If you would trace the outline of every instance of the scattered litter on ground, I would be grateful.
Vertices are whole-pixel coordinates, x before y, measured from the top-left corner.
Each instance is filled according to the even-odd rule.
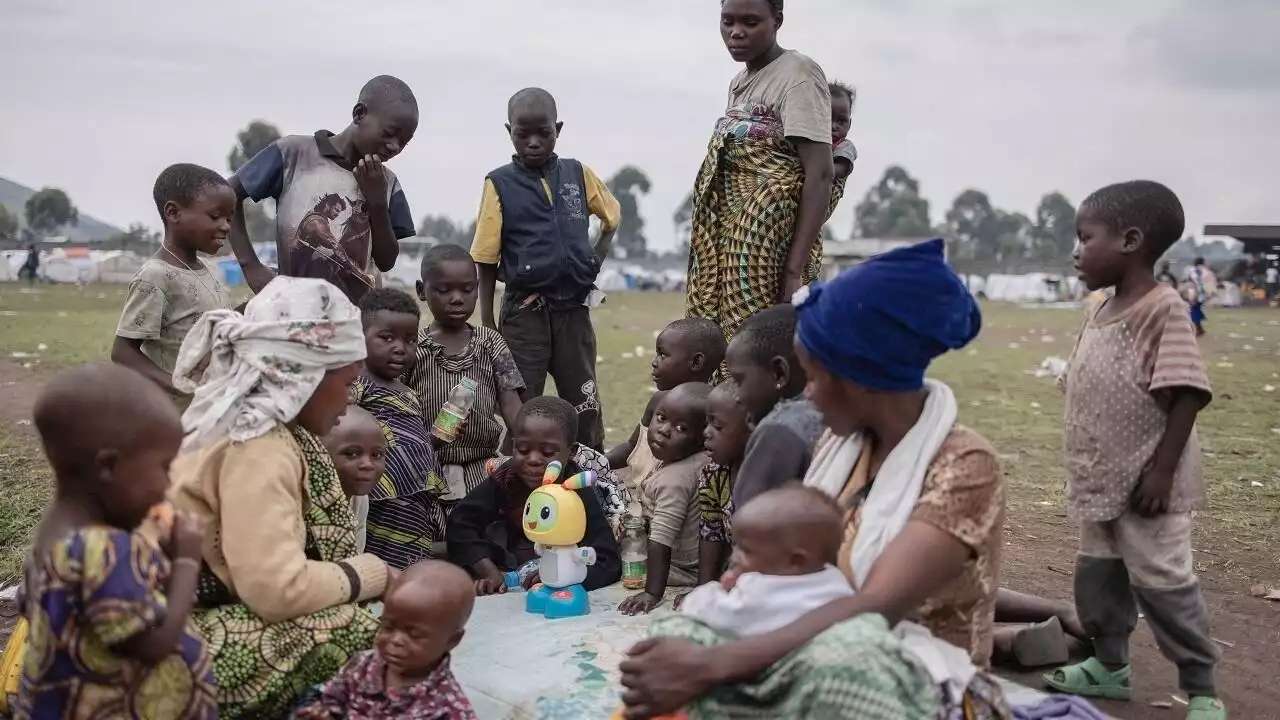
[[[646,349],[642,346],[637,345],[634,350],[634,355],[639,358],[643,358],[646,353]]]
[[[1008,344],[1009,349],[1019,349],[1020,346],[1019,343],[1014,342]]]
[[[977,356],[979,352],[975,349],[971,349],[966,353],[970,356]]]
[[[1242,350],[1246,351],[1250,351],[1254,350],[1254,346],[1250,345],[1247,344],[1242,346]]]
[[[1267,600],[1280,602],[1280,588],[1271,587],[1261,584],[1255,584],[1249,590],[1251,596]]]
[[[1227,641],[1214,637],[1210,638],[1215,642],[1225,647],[1230,648],[1235,648],[1235,643]]]
[[[15,351],[10,353],[9,357],[16,359],[31,358],[36,356],[32,353],[23,352],[19,351]]]
[[[1153,708],[1166,709],[1172,709],[1172,703],[1168,701],[1152,701],[1148,704]]]
[[[16,311],[10,311],[6,310],[4,311],[0,311],[0,316],[17,316],[19,313]]]
[[[1234,367],[1233,363],[1229,362],[1219,362],[1217,365],[1218,368],[1224,368],[1222,369],[1230,368]]]
[[[1030,403],[1030,407],[1034,409],[1039,409],[1042,405],[1038,402],[1034,402],[1034,401]]]
[[[1041,335],[1041,342],[1046,344],[1055,342],[1056,341],[1054,337],[1050,335]]]
[[[2,589],[0,589],[0,600],[9,601],[16,601],[17,594],[19,586],[18,583],[10,586],[6,586]]]
[[[1052,356],[1045,359],[1037,369],[1026,372],[1036,378],[1043,378],[1047,377],[1056,378],[1062,374],[1066,369],[1067,364],[1065,360],[1056,356]]]
[[[1265,393],[1266,392],[1269,393],[1274,392],[1276,388],[1274,386],[1270,385],[1265,385],[1263,389]]]
[[[16,421],[16,424],[20,426],[32,426],[32,421],[28,419],[21,419]]]
[[[1261,482],[1254,480],[1255,481],[1251,481],[1251,486],[1254,487],[1260,488],[1266,486]]]
[[[624,359],[632,359],[635,357],[634,353],[628,352],[624,352],[626,353],[622,353],[621,357]]]
[[[49,346],[44,343],[39,343],[37,347],[37,352],[44,352],[48,350]]]

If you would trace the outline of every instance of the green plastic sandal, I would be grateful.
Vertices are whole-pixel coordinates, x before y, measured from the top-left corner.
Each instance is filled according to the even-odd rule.
[[[1204,697],[1192,697],[1188,704],[1187,720],[1227,720],[1228,716],[1225,706],[1222,701],[1216,698]]]
[[[1109,670],[1095,658],[1091,657],[1083,662],[1066,666],[1043,676],[1047,685],[1055,691],[1084,697],[1126,701],[1131,699],[1130,677],[1131,673],[1130,665],[1114,671]]]

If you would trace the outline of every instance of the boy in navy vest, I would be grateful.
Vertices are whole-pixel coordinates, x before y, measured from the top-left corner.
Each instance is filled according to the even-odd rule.
[[[516,93],[509,101],[507,127],[516,152],[511,163],[487,174],[471,254],[479,269],[482,324],[500,331],[509,346],[526,385],[522,400],[542,395],[548,372],[554,380],[559,396],[574,405],[579,417],[578,442],[600,452],[603,445],[603,421],[595,371],[596,339],[587,304],[603,260],[608,254],[620,217],[619,204],[601,180],[584,164],[555,155],[554,148],[563,124],[558,119],[555,101],[547,91],[532,87]],[[499,322],[495,322],[494,299],[497,279],[506,283]],[[601,237],[593,248],[589,231],[589,214],[601,219]]]

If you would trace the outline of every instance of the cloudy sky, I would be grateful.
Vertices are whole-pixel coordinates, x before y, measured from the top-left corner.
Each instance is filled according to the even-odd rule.
[[[267,119],[288,134],[343,127],[361,84],[376,73],[398,74],[416,91],[424,115],[416,138],[394,163],[415,213],[473,218],[484,172],[506,161],[511,151],[502,127],[507,97],[522,86],[543,85],[557,97],[565,129],[559,149],[607,175],[628,162],[644,168],[655,184],[642,206],[651,246],[672,244],[671,213],[688,190],[736,67],[720,43],[716,0],[375,0],[359,6],[334,0],[221,0],[206,4],[154,0],[4,0],[0,5],[0,60],[7,69],[0,123],[0,174],[30,186],[61,185],[83,211],[123,227],[134,220],[158,225],[149,192],[155,175],[170,162],[194,162],[223,170],[236,131],[255,118]],[[1141,176],[1166,182],[1182,196],[1194,232],[1207,222],[1280,222],[1280,55],[1272,47],[1280,13],[1277,0],[1146,0],[1051,3],[1014,0],[789,0],[780,42],[816,58],[830,77],[854,83],[860,94],[852,135],[861,157],[834,223],[839,235],[848,234],[856,201],[889,164],[900,163],[920,179],[938,220],[956,193],[969,186],[985,189],[997,205],[1030,213],[1043,192],[1059,189],[1076,202],[1101,184]]]

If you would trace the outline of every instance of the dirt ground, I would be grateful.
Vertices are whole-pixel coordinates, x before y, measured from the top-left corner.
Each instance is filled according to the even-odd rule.
[[[1248,596],[1247,578],[1275,577],[1277,563],[1276,548],[1258,551],[1235,546],[1224,537],[1224,547],[1217,547],[1211,540],[1198,549],[1197,566],[1210,610],[1214,637],[1220,641],[1223,658],[1219,673],[1220,690],[1235,718],[1280,717],[1280,684],[1274,681],[1280,666],[1280,605]],[[1071,598],[1075,530],[1063,514],[1050,507],[1011,513],[1005,531],[1007,543],[1003,569],[1005,586],[1020,591],[1057,599]],[[1145,624],[1140,624],[1133,646],[1135,697],[1131,703],[1104,703],[1099,706],[1116,718],[1147,720],[1181,718],[1185,712],[1174,696],[1178,694],[1174,668],[1160,655]],[[8,360],[0,360],[0,426],[10,438],[9,451],[17,443],[34,451],[22,453],[39,459],[38,441],[29,422],[31,408],[45,373],[38,368],[28,369]],[[0,639],[7,639],[17,615],[11,602],[0,602]],[[1032,687],[1040,687],[1039,672],[1017,674],[1001,673]],[[1158,707],[1152,703],[1166,703],[1172,707]]]

